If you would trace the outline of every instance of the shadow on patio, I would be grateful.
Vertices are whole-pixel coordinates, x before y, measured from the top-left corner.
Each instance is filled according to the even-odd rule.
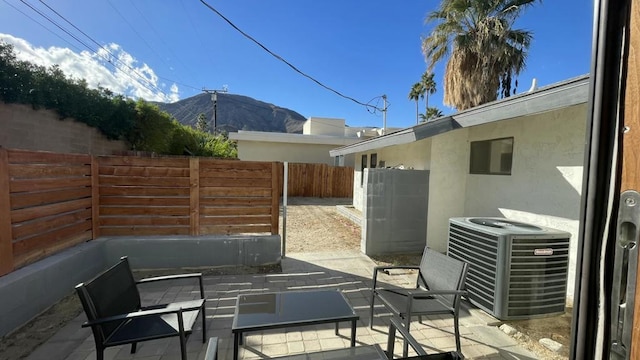
[[[356,252],[295,253],[282,260],[282,273],[229,275],[211,275],[204,278],[207,300],[207,323],[209,336],[216,336],[220,339],[218,353],[220,360],[233,359],[233,338],[231,330],[236,298],[240,294],[293,290],[300,291],[326,288],[341,289],[360,317],[357,326],[356,346],[377,343],[386,349],[388,319],[382,307],[378,307],[373,329],[369,328],[368,311],[372,270],[375,265],[368,257]],[[349,329],[346,323],[341,325],[339,336],[335,336],[333,324],[318,325],[248,333],[239,354],[241,359],[252,359],[276,357],[291,354],[349,347]],[[463,355],[471,359],[537,359],[535,355],[519,347],[516,341],[490,324],[493,319],[464,304],[460,319]],[[95,348],[91,331],[79,327],[86,317],[82,314],[62,328],[50,339],[26,357],[30,360],[49,359],[86,360],[95,359]],[[432,317],[425,320],[424,324],[413,323],[411,332],[429,354],[454,350],[453,321],[447,317]],[[139,343],[136,354],[129,354],[129,346],[109,347],[105,352],[105,359],[152,359],[157,360],[180,359],[178,339],[170,338]],[[194,288],[176,285],[170,287],[148,286],[142,290],[144,301],[157,302],[174,300],[178,294],[191,294],[196,297],[198,291]],[[201,329],[196,329],[187,342],[188,359],[203,359],[206,347],[201,341]],[[406,274],[395,274],[379,280],[399,285],[408,284],[414,281]],[[399,342],[395,348],[396,356],[400,355],[402,347]]]

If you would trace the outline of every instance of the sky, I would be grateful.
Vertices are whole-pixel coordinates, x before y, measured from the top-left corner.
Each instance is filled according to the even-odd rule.
[[[86,79],[90,87],[104,86],[119,94],[154,101],[172,102],[202,93],[203,89],[216,90],[227,89],[229,93],[244,95],[296,111],[305,117],[323,117],[345,119],[348,126],[385,126],[382,95],[387,97],[386,127],[405,128],[416,124],[416,104],[408,99],[409,90],[427,68],[421,49],[421,38],[428,35],[434,24],[424,24],[425,15],[438,8],[440,1],[389,0],[129,0],[0,0],[0,41],[13,45],[18,58],[46,66],[58,65],[70,77]],[[517,93],[528,91],[534,78],[540,87],[590,73],[593,17],[593,2],[588,0],[546,0],[538,3],[524,12],[513,27],[534,33],[525,69],[518,77]],[[438,107],[445,115],[456,112],[442,103],[444,66],[443,61],[434,68],[437,92],[429,97],[429,106]],[[230,21],[237,29],[205,5],[203,1]],[[243,35],[238,29],[250,36],[276,56]],[[420,112],[424,112],[425,103],[420,101]],[[361,104],[372,104],[377,110]]]

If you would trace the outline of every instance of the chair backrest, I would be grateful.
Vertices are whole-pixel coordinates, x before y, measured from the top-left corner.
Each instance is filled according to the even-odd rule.
[[[452,258],[431,249],[426,246],[421,260],[418,281],[418,286],[431,290],[464,290],[465,282],[468,267],[467,263]],[[459,297],[452,295],[448,296],[437,297],[442,301],[452,308]]]
[[[89,321],[116,315],[120,315],[139,310],[141,305],[140,296],[128,262],[128,258],[123,257],[118,263],[103,272],[93,279],[86,283],[81,283],[76,286],[77,293],[80,298],[83,308]],[[101,325],[92,327],[95,336],[102,341],[110,335],[120,324],[120,322],[112,322]]]

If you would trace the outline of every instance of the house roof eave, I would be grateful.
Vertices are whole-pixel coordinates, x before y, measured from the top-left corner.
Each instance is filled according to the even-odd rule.
[[[538,114],[588,102],[589,76],[584,75],[557,83],[535,90],[485,104],[457,113],[393,133],[370,139],[351,145],[341,147],[330,151],[331,157],[374,150],[390,146],[404,144],[420,140],[460,128],[465,128],[507,119]]]

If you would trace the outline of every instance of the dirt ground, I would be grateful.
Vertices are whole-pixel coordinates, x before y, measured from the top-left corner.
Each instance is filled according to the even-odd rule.
[[[289,198],[287,210],[286,253],[309,252],[321,252],[329,250],[359,250],[361,229],[336,211],[336,204],[351,204],[349,199]],[[76,295],[71,294],[24,326],[11,334],[0,339],[0,360],[16,360],[25,358],[30,352],[44,342],[69,321],[79,315],[82,311]],[[551,318],[506,322],[520,332],[514,336],[524,347],[539,355],[540,359],[562,360],[568,358],[568,345],[570,338],[571,319],[569,310],[566,315]],[[416,264],[420,260],[420,255],[373,257],[378,264]],[[564,352],[556,354],[539,345],[538,340],[543,337],[550,338],[564,345]],[[279,271],[271,267],[258,269],[241,268],[223,269],[210,269],[210,273],[267,272]],[[281,227],[283,223],[282,216],[280,221]]]

